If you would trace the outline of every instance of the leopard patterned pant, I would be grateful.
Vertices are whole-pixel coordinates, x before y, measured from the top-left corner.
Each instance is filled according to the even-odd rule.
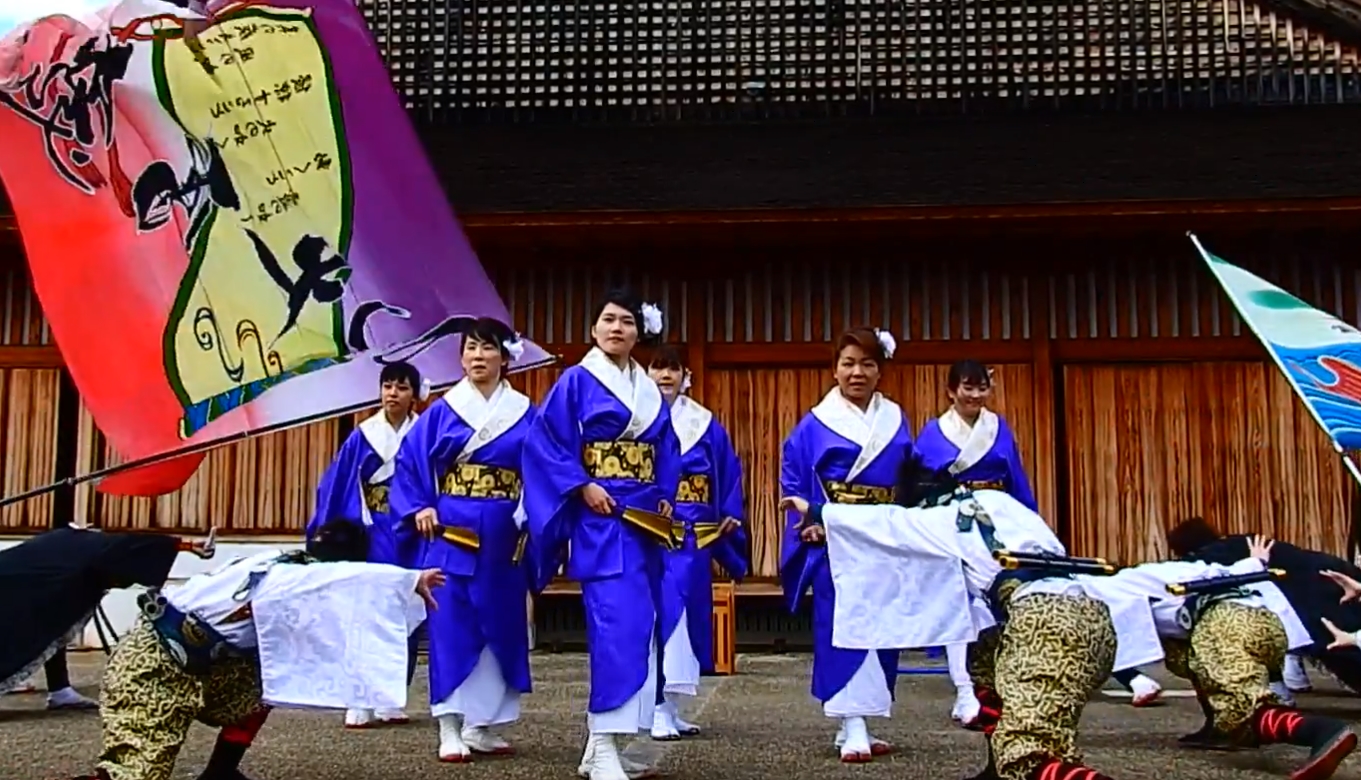
[[[1269,610],[1231,602],[1218,602],[1208,607],[1197,621],[1188,640],[1164,640],[1165,666],[1175,675],[1191,681],[1199,694],[1207,700],[1213,714],[1214,730],[1225,736],[1243,738],[1250,726],[1252,716],[1263,704],[1278,703],[1269,686],[1270,671],[1282,668],[1288,645],[1287,636],[1279,618]]]
[[[103,751],[97,766],[112,780],[169,780],[178,753],[194,720],[216,727],[234,724],[261,707],[261,683],[258,663],[255,659],[233,658],[218,662],[207,676],[192,676],[177,665],[163,648],[150,625],[143,620],[120,640],[105,669],[101,694],[101,715],[103,723]]]
[[[1003,701],[1002,716],[991,739],[996,769],[1002,780],[1024,780],[1049,759],[1081,764],[1075,743],[1080,716],[1090,696],[1102,686],[1111,673],[1116,651],[1116,634],[1106,604],[1086,597],[1041,593],[1018,598],[1010,606],[995,657],[995,688]]]

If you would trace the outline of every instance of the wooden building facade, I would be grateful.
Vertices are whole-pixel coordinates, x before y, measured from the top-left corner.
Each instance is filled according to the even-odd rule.
[[[547,6],[453,0],[360,0],[376,38],[452,201],[521,331],[570,361],[584,351],[594,299],[610,284],[627,282],[664,306],[670,340],[688,347],[696,394],[729,427],[744,464],[756,576],[775,576],[779,528],[776,510],[780,439],[831,384],[831,344],[846,327],[867,324],[893,331],[900,347],[881,388],[904,406],[916,428],[945,408],[944,376],[950,362],[973,357],[997,367],[994,405],[1015,429],[1044,512],[1075,552],[1138,561],[1163,553],[1163,528],[1198,513],[1229,530],[1263,530],[1296,543],[1343,553],[1351,526],[1352,487],[1333,452],[1203,268],[1183,232],[1195,229],[1212,249],[1351,322],[1361,322],[1361,264],[1351,250],[1358,235],[1361,119],[1361,28],[1332,5],[1303,0],[1133,0],[1121,3],[912,0],[782,0],[761,4],[675,0],[624,7],[579,1]],[[108,528],[194,529],[214,524],[235,535],[297,535],[310,513],[315,483],[353,421],[339,419],[220,448],[182,491],[153,500],[103,496],[89,486],[0,509],[0,534],[44,528],[61,505]],[[78,402],[27,282],[14,221],[0,215],[0,454],[6,495],[110,464],[113,457]],[[537,399],[558,373],[546,368],[515,380]]]
[[[518,265],[507,257],[494,276],[520,330],[571,362],[584,351],[595,299],[611,284],[627,283],[661,304],[668,317],[667,339],[686,345],[695,379],[693,393],[727,425],[744,464],[756,576],[776,575],[780,524],[776,509],[781,438],[831,385],[831,344],[845,328],[865,323],[894,332],[900,347],[883,380],[883,391],[900,402],[917,428],[945,409],[945,373],[952,361],[975,357],[996,367],[995,407],[1014,428],[1044,512],[1076,552],[1136,561],[1163,553],[1162,529],[1191,514],[1205,515],[1229,530],[1262,530],[1307,546],[1342,551],[1350,528],[1351,485],[1327,442],[1229,306],[1185,239],[1104,242],[1086,236],[1029,241],[999,238],[919,240],[895,252],[893,243],[770,245],[692,260],[702,247],[640,244],[616,252],[554,250],[552,263],[517,249]],[[235,535],[297,535],[310,514],[315,484],[351,423],[334,420],[221,448],[181,492],[156,499],[107,497],[84,485],[74,491],[74,510],[108,528],[193,529],[212,523]],[[88,414],[72,400],[22,268],[11,267],[5,300],[0,404],[6,494],[113,462]],[[1344,258],[1347,241],[1324,233],[1263,241],[1224,241],[1218,251],[1344,319],[1361,322],[1361,263]],[[0,511],[5,532],[33,530],[50,522],[51,496]],[[540,397],[560,371],[549,367],[515,379],[532,397]]]

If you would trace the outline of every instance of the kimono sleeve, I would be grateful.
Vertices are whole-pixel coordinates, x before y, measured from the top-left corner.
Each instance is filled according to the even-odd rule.
[[[1039,513],[1038,504],[1021,459],[1018,446],[1011,430],[1005,421],[1001,421],[1002,431],[1005,437],[1003,444],[1004,448],[1004,458],[1008,472],[1007,479],[1008,493],[1020,503],[1024,505],[1032,511]]]
[[[707,435],[710,439],[710,450],[715,472],[715,517],[720,521],[730,518],[740,521],[745,521],[742,467],[724,427],[716,419],[711,422]],[[749,538],[744,524],[714,543],[712,550],[712,556],[734,580],[740,580],[749,572]]]
[[[450,435],[453,421],[451,411],[446,403],[437,400],[413,425],[403,439],[396,457],[389,499],[391,513],[396,523],[405,524],[422,510],[437,508],[439,477],[462,447],[460,437]]]
[[[539,591],[548,584],[557,570],[572,530],[572,504],[580,501],[579,490],[591,481],[582,462],[582,433],[577,417],[579,406],[576,375],[570,368],[550,390],[540,407],[525,438],[522,457],[523,505],[536,570],[533,575],[534,590]]]
[[[802,520],[797,513],[789,510],[786,514],[782,543],[780,577],[788,609],[792,612],[796,611],[800,600],[810,585],[817,566],[824,563],[826,552],[825,545],[805,543],[801,538],[799,526]],[[813,490],[813,466],[810,451],[809,432],[806,423],[800,423],[783,445],[781,466],[780,497],[800,497],[812,503],[821,501],[822,497]]]
[[[339,519],[363,525],[363,500],[361,488],[361,471],[366,455],[373,451],[358,429],[351,433],[322,477],[317,490],[316,509],[305,530],[305,538],[310,539],[329,521]]]
[[[665,500],[674,507],[682,473],[682,458],[679,439],[670,418],[669,408],[663,404],[658,420],[660,432],[657,455],[658,459],[656,466],[657,484]]]

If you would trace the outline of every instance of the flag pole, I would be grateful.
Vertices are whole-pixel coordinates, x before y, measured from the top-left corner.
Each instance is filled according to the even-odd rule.
[[[269,434],[282,432],[310,424],[357,413],[374,406],[373,400],[300,418],[288,420],[254,429],[248,429],[223,437],[116,464],[83,474],[68,477],[19,493],[0,497],[0,508],[39,497],[63,488],[100,480],[123,472],[154,465],[188,455],[207,452],[227,445],[237,443]],[[550,355],[544,359],[531,364],[506,369],[505,374],[512,375],[551,365],[562,360],[561,356]],[[431,388],[431,394],[445,391],[457,382],[449,382]]]
[[[1359,486],[1361,486],[1361,470],[1338,441],[1332,435],[1323,419],[1314,406],[1308,402],[1302,388],[1276,352],[1268,346],[1268,342],[1251,318],[1239,307],[1236,296],[1229,294],[1227,296],[1237,312],[1241,320],[1257,338],[1282,375],[1286,378],[1308,412],[1328,438],[1349,473]],[[1193,232],[1189,231],[1185,234],[1191,240],[1223,290],[1224,282],[1213,269],[1214,260]]]

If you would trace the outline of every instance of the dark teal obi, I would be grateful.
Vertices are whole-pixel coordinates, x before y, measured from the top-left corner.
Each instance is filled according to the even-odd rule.
[[[1046,579],[1072,579],[1072,575],[1054,571],[1050,569],[1036,567],[1001,571],[994,579],[989,588],[986,598],[991,612],[999,624],[1006,621],[1009,602],[1016,589],[1026,584]]]
[[[1189,633],[1208,609],[1215,604],[1221,602],[1253,595],[1248,589],[1241,587],[1233,587],[1224,590],[1196,593],[1186,597],[1181,607],[1177,610],[1176,619],[1178,625]]]
[[[148,620],[163,648],[176,664],[192,675],[207,675],[218,661],[232,657],[248,657],[253,654],[234,648],[226,638],[209,623],[192,614],[183,612],[173,605],[159,592],[148,591],[137,598],[142,615]],[[248,605],[243,603],[243,609],[248,609]],[[252,619],[247,612],[246,620]]]

